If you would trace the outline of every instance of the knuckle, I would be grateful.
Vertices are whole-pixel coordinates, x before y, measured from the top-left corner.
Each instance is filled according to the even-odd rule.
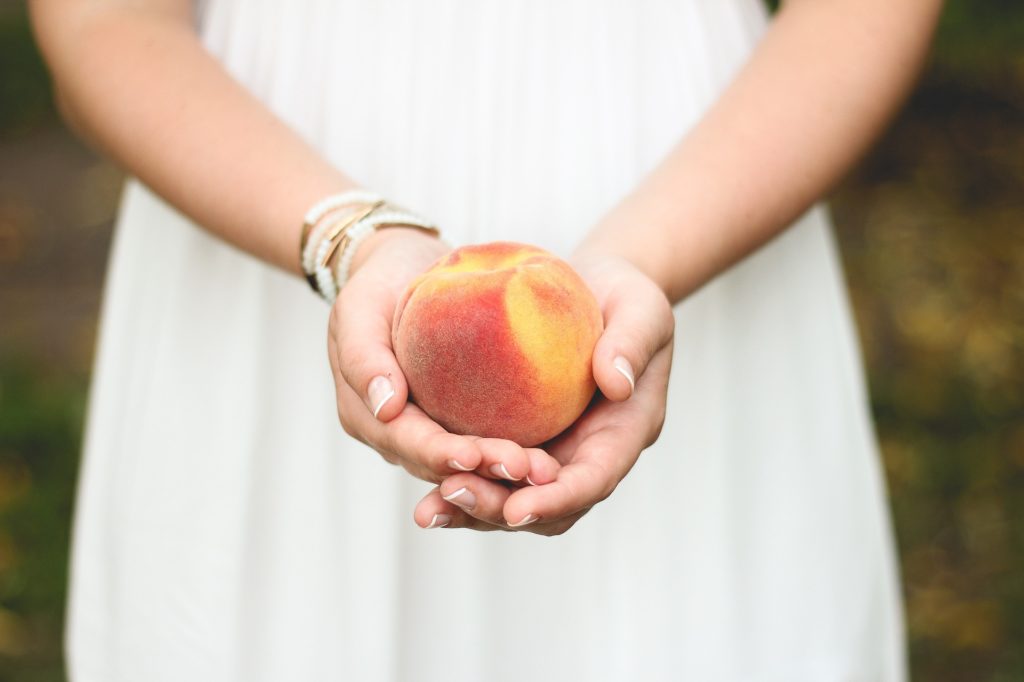
[[[437,473],[444,473],[448,471],[446,460],[443,454],[443,448],[439,440],[442,434],[432,434],[422,442],[422,448],[420,458],[423,465]]]
[[[341,423],[343,430],[347,436],[352,437],[350,438],[358,439],[358,433],[350,424],[347,420],[342,419]]]
[[[674,319],[673,309],[671,303],[665,293],[655,287],[655,306],[657,307],[660,319],[667,321]]]
[[[565,534],[574,525],[575,519],[547,525],[534,531],[544,537],[557,537]]]
[[[589,473],[590,480],[587,487],[593,491],[593,498],[594,502],[600,502],[610,497],[617,487],[618,481],[615,476],[608,471],[606,467],[595,463],[590,469]]]
[[[666,409],[663,404],[658,410],[655,419],[655,423],[650,440],[647,444],[648,447],[656,441],[662,432],[666,419]]]
[[[392,424],[385,427],[379,437],[379,442],[376,449],[381,450],[386,450],[394,453],[405,458],[402,454],[404,450],[400,436],[396,434]]]
[[[659,318],[664,336],[666,342],[671,342],[674,336],[675,326],[675,315],[671,303],[664,294],[660,294],[659,299]]]
[[[347,418],[346,414],[343,410],[339,409],[338,414],[339,421],[346,435],[357,440],[362,440],[358,431],[351,420]]]
[[[614,492],[617,487],[618,481],[607,479],[603,479],[593,488],[593,495],[587,500],[583,508],[588,508],[609,498]]]
[[[342,406],[339,399],[337,406],[336,412],[338,420],[346,434],[351,435],[349,421],[346,411]]]
[[[354,389],[358,391],[366,387],[359,386],[361,376],[365,375],[365,370],[369,365],[369,353],[365,346],[358,344],[349,344],[340,349],[340,367],[341,373],[346,382]]]

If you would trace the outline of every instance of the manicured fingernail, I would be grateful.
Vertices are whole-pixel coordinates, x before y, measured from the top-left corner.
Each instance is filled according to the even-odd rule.
[[[512,476],[503,463],[499,463],[491,466],[489,471],[494,475],[501,478],[512,481],[517,481],[518,479]]]
[[[434,515],[430,523],[425,529],[442,528],[447,527],[450,523],[452,519],[450,515],[444,514],[434,514]]]
[[[538,484],[534,483],[528,474],[527,474],[525,478],[527,482],[530,486],[535,486]]]
[[[464,466],[455,459],[452,459],[447,462],[449,467],[464,472],[473,471],[473,468]]]
[[[528,525],[538,520],[540,518],[530,513],[517,523],[513,524],[509,524],[509,527],[516,528]]]
[[[630,395],[635,391],[635,378],[633,370],[628,360],[622,356],[618,356],[613,359],[613,367],[625,377],[629,383],[630,387]]]
[[[454,504],[467,511],[471,511],[475,507],[477,502],[474,494],[465,486],[448,495],[443,497],[443,499]]]
[[[373,405],[372,411],[375,419],[383,407],[395,394],[395,390],[392,384],[388,378],[384,376],[376,376],[370,383],[368,389],[369,402]]]

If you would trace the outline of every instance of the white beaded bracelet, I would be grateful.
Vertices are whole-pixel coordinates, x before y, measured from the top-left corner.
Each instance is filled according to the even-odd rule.
[[[352,262],[355,254],[362,242],[375,232],[375,227],[371,225],[361,224],[358,228],[351,233],[345,248],[338,260],[336,268],[334,280],[339,290],[343,286],[347,283]]]
[[[334,301],[342,285],[347,282],[352,262],[359,245],[377,229],[386,226],[403,226],[417,228],[438,235],[438,230],[433,224],[411,213],[385,202],[375,193],[363,190],[353,190],[324,198],[308,210],[304,217],[300,242],[300,265],[311,287],[328,302]],[[333,273],[331,265],[332,261],[337,261]],[[336,260],[335,253],[340,247]]]
[[[361,221],[372,215],[379,208],[384,205],[384,201],[378,201],[352,212],[335,221],[329,222],[329,226],[324,230],[317,245],[312,271],[306,273],[314,280],[310,283],[317,285],[313,288],[326,299],[331,302],[336,296],[337,290],[333,280],[329,264],[336,249],[339,245],[347,240],[347,231],[356,226]]]
[[[352,190],[323,198],[309,209],[304,217],[302,232],[303,238],[300,256],[303,270],[307,275],[314,275],[316,248],[329,226],[321,222],[329,213],[343,207],[361,204],[374,204],[382,201],[381,197],[375,193],[365,190]]]
[[[434,224],[408,212],[402,211],[385,211],[380,213],[372,214],[351,228],[347,236],[347,240],[337,262],[333,284],[336,292],[347,283],[352,262],[360,244],[379,228],[386,225],[414,227],[436,232],[438,228]]]
[[[325,267],[319,267],[315,275],[318,293],[329,303],[333,303],[338,294],[338,289],[331,272],[329,268]]]

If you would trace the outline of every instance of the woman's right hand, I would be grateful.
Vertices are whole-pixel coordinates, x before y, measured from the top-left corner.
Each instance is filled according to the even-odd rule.
[[[352,264],[350,279],[341,290],[331,312],[328,341],[330,363],[336,387],[338,415],[346,433],[377,451],[386,461],[403,467],[413,476],[436,484],[453,474],[477,470],[485,472],[500,471],[520,480],[536,470],[547,481],[556,465],[549,457],[538,463],[536,455],[510,442],[451,434],[408,400],[408,386],[392,349],[392,324],[396,304],[410,282],[451,249],[443,241],[414,229],[396,227],[380,230],[361,245]]]
[[[352,264],[350,279],[342,288],[331,310],[328,339],[329,358],[336,389],[338,416],[346,433],[374,449],[388,462],[403,466],[411,475],[436,483],[459,470],[476,468],[480,462],[480,452],[470,439],[450,434],[408,401],[408,386],[394,354],[391,342],[392,319],[399,297],[411,280],[451,249],[443,241],[411,229],[397,227],[380,230],[361,245]]]

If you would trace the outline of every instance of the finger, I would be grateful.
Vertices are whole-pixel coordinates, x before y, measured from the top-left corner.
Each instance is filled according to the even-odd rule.
[[[522,481],[530,470],[530,460],[528,455],[522,447],[512,441],[495,438],[481,438],[475,441],[483,457],[477,471],[481,476],[512,482]]]
[[[562,465],[555,458],[540,448],[527,448],[525,451],[529,460],[529,470],[524,479],[527,484],[531,486],[542,485],[556,480],[557,474]]]
[[[443,500],[455,506],[472,518],[491,524],[504,525],[503,509],[511,491],[503,484],[472,474],[467,473],[450,476],[440,486],[440,495]]]
[[[558,470],[555,480],[547,484],[522,488],[512,493],[506,503],[502,513],[509,525],[514,528],[541,521],[552,522],[571,516],[587,509],[608,497],[635,462],[644,446],[634,431],[623,426],[605,428],[595,433],[581,443],[571,462]]]
[[[445,528],[463,528],[481,531],[517,531],[549,536],[560,535],[573,526],[588,510],[583,511],[552,523],[527,524],[518,529],[512,529],[504,524],[495,524],[484,522],[469,515],[457,507],[443,500],[439,488],[434,488],[416,504],[413,515],[415,524],[426,530]]]
[[[472,439],[447,432],[414,404],[408,403],[404,406],[402,413],[387,423],[381,423],[366,411],[361,400],[346,382],[342,381],[336,385],[339,417],[346,432],[384,455],[398,457],[400,464],[416,477],[429,481],[436,482],[451,474],[476,469],[481,463],[481,453]]]
[[[528,532],[534,534],[545,536],[555,536],[563,534],[567,531],[581,518],[590,510],[584,510],[570,516],[559,519],[554,522],[548,523],[541,521],[526,523],[510,530],[517,532]]]
[[[547,445],[552,456],[566,463],[557,472],[555,480],[549,484],[523,488],[513,492],[502,511],[510,526],[517,527],[527,523],[551,523],[578,514],[608,497],[633,466],[642,451],[656,440],[664,420],[665,395],[673,347],[667,344],[649,361],[650,378],[639,387],[635,399],[623,404],[601,401],[588,416],[592,422],[606,424],[594,430],[576,429],[566,438]]]
[[[370,424],[382,429],[381,442],[383,448],[403,458],[416,461],[442,477],[479,468],[482,457],[479,449],[473,439],[447,432],[414,404],[409,403],[395,419],[384,425]]]
[[[333,337],[335,357],[332,362],[343,379],[358,395],[369,413],[381,422],[389,421],[401,413],[408,397],[407,383],[393,352],[391,338],[391,324],[396,302],[394,292],[383,287],[372,285],[373,280],[353,278],[341,291],[332,309],[330,330]]]
[[[422,528],[428,529],[456,527],[452,525],[455,517],[463,513],[458,508],[442,499],[439,492],[439,488],[435,487],[416,504],[413,515],[415,523]]]
[[[674,330],[674,321],[670,304],[662,292],[652,283],[638,279],[637,285],[617,288],[609,294],[604,306],[605,328],[594,349],[592,369],[599,388],[605,396],[614,401],[624,401],[633,394],[652,356],[661,348],[671,342]]]
[[[435,528],[468,528],[472,530],[492,531],[497,530],[507,530],[504,525],[500,526],[474,518],[450,502],[446,502],[441,496],[440,488],[434,488],[416,504],[413,514],[413,519],[419,527],[429,531]]]

